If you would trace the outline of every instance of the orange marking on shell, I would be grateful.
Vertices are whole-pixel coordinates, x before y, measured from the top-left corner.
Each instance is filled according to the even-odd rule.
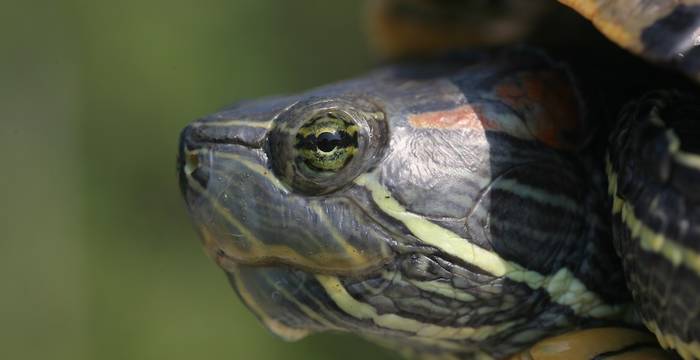
[[[466,128],[482,130],[500,130],[498,124],[490,120],[486,117],[478,106],[470,105],[464,105],[452,109],[432,112],[426,112],[409,116],[409,122],[413,127],[418,128],[453,129]]]
[[[503,102],[511,107],[524,118],[527,127],[535,138],[552,147],[562,149],[574,149],[580,145],[583,126],[583,120],[581,116],[581,107],[574,86],[563,73],[548,71],[542,71],[533,73],[523,73],[512,80],[499,84],[495,88],[495,92]]]

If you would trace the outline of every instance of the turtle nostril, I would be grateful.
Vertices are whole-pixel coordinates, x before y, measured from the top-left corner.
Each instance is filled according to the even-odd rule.
[[[210,177],[209,172],[204,165],[198,153],[187,149],[184,149],[178,160],[178,170],[181,190],[186,197],[188,193],[192,194],[196,194],[207,189]],[[192,189],[194,187],[194,192],[188,192],[188,189]]]
[[[206,161],[203,161],[202,154],[206,151],[195,140],[196,135],[194,127],[190,125],[185,128],[181,133],[177,166],[181,190],[186,197],[189,190],[192,186],[198,185],[202,188],[193,193],[200,192],[208,187],[209,179],[209,171],[206,165]]]
[[[190,179],[195,180],[201,187],[204,191],[207,187],[209,182],[209,172],[202,165],[200,158],[200,154],[196,152],[185,151],[184,159],[184,163],[182,167],[183,176]]]
[[[186,156],[184,168],[186,175],[190,176],[198,169],[199,165],[199,157],[195,154],[194,153],[190,153],[186,155]]]

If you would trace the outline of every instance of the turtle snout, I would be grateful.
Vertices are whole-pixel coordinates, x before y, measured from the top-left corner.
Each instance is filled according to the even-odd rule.
[[[203,144],[197,141],[198,134],[198,130],[194,125],[189,125],[182,130],[180,138],[177,162],[177,169],[179,180],[181,190],[186,199],[189,199],[188,189],[194,186],[198,187],[202,190],[206,190],[209,182],[210,172],[204,165],[206,161],[207,152]]]
[[[237,145],[252,149],[258,149],[262,147],[265,142],[271,123],[270,121],[266,121],[247,119],[237,119],[234,115],[227,112],[221,112],[206,117],[193,122],[184,129],[182,135],[182,139],[192,144],[221,145]]]
[[[188,201],[188,189],[195,188],[196,192],[200,194],[208,188],[215,152],[219,155],[232,152],[239,152],[260,151],[264,147],[271,122],[240,117],[230,111],[224,111],[219,113],[213,114],[193,122],[184,128],[181,133],[180,138],[177,166],[181,190]]]

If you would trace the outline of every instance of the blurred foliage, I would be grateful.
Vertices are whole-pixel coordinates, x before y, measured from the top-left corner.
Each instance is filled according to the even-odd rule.
[[[178,132],[189,121],[239,99],[294,91],[353,76],[368,68],[371,62],[362,28],[362,2],[357,0],[332,1],[232,0],[17,1],[3,3],[0,68],[0,149],[3,155],[0,218],[0,285],[0,358],[7,359],[307,359],[396,359],[393,354],[349,335],[318,335],[297,343],[285,343],[266,331],[240,303],[221,272],[204,254],[186,216],[175,178],[175,157]]]

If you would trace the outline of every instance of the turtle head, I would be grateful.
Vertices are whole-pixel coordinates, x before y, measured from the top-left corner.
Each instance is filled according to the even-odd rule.
[[[391,256],[388,246],[390,235],[368,218],[363,218],[350,198],[334,195],[348,187],[356,177],[374,167],[381,157],[388,136],[384,114],[373,104],[361,98],[343,97],[292,97],[244,103],[194,122],[182,132],[180,150],[180,181],[188,206],[207,248],[225,269],[230,262],[238,264],[259,265],[282,264],[322,273],[360,273],[386,263]]]
[[[575,276],[587,250],[580,245],[587,227],[584,196],[588,193],[574,156],[567,149],[577,147],[566,136],[579,134],[580,105],[567,73],[536,52],[470,53],[456,59],[385,67],[360,78],[316,89],[299,95],[245,102],[191,123],[182,133],[179,151],[179,178],[189,212],[210,256],[225,270],[242,299],[272,331],[291,340],[313,331],[332,330],[350,331],[434,352],[485,349],[498,357],[578,319],[577,295],[567,293],[569,287],[581,293],[586,305],[599,314],[607,314],[603,301],[587,291],[586,282]],[[518,341],[503,342],[518,334]]]
[[[385,112],[369,98],[352,94],[329,94],[322,90],[318,94],[267,99],[240,103],[222,111],[193,122],[182,131],[179,148],[178,170],[181,188],[191,216],[208,253],[226,272],[242,299],[270,329],[284,338],[296,339],[310,331],[334,328],[329,321],[314,321],[304,297],[317,298],[324,292],[309,287],[317,275],[340,276],[360,276],[376,271],[393,261],[392,245],[397,237],[369,215],[350,193],[354,179],[378,166],[387,146],[388,128]]]

